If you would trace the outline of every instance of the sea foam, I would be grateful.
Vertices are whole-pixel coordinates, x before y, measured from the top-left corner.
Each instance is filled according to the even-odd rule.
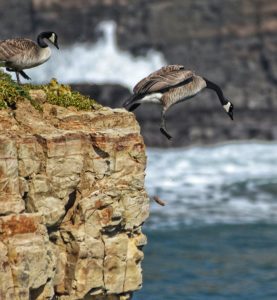
[[[146,172],[146,186],[150,195],[157,195],[168,204],[163,208],[152,201],[150,218],[148,224],[152,226],[176,226],[180,224],[194,225],[213,224],[242,224],[262,222],[267,223],[277,223],[277,170],[276,166],[277,156],[277,144],[234,144],[211,147],[184,149],[170,149],[158,150],[152,149],[148,150],[148,164]]]

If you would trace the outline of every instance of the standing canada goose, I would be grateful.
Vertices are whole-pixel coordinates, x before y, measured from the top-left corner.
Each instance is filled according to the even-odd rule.
[[[57,41],[58,39],[56,32],[43,32],[38,35],[37,39],[37,43],[29,39],[17,38],[0,41],[0,67],[6,67],[6,71],[15,72],[18,84],[20,84],[19,73],[24,78],[30,80],[30,77],[22,70],[32,68],[42,64],[50,58],[51,54],[51,50],[46,41],[47,40],[53,44],[57,49],[59,49]]]
[[[165,113],[171,106],[179,102],[184,101],[193,97],[205,88],[212,89],[216,92],[222,106],[232,120],[233,120],[233,104],[225,98],[221,89],[219,86],[204,78],[194,74],[192,71],[187,70],[181,65],[168,65],[152,73],[137,83],[133,90],[133,95],[122,106],[127,107],[130,105],[129,111],[134,111],[141,103],[157,103],[162,105],[161,127],[160,130],[168,139],[172,139],[166,129],[165,120]]]

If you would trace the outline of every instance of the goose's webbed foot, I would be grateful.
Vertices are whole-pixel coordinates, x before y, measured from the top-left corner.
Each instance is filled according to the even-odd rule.
[[[173,138],[172,137],[166,130],[166,129],[161,127],[160,130],[162,134],[166,136],[169,140]]]
[[[140,106],[140,103],[136,103],[132,105],[128,110],[128,111],[132,112],[133,111]]]

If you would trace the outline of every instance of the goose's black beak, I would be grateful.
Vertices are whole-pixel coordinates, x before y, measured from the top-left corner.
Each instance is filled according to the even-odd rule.
[[[232,103],[229,109],[228,114],[231,119],[232,121],[233,119],[233,111],[234,107]]]
[[[232,112],[228,112],[228,114],[232,121],[233,119],[233,112],[231,111]]]
[[[55,41],[54,45],[58,50],[59,48],[57,41],[56,43]]]

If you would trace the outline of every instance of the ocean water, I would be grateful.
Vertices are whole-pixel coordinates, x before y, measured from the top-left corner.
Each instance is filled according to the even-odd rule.
[[[259,299],[270,300],[277,299],[277,144],[263,143],[246,143],[173,150],[167,149],[162,150],[152,149],[148,150],[148,162],[146,184],[149,195],[158,195],[167,205],[163,207],[154,202],[151,203],[151,216],[144,226],[144,231],[148,237],[148,245],[144,248],[145,256],[143,263],[144,279],[143,288],[133,296],[135,300],[161,300],[165,299],[208,300],[227,299],[242,300]]]

